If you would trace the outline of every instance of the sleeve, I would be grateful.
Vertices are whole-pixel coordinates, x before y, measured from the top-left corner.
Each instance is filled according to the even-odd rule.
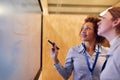
[[[73,69],[73,65],[72,52],[73,52],[72,49],[70,49],[66,58],[66,61],[64,67],[60,64],[62,63],[54,64],[54,66],[55,68],[64,79],[67,80],[70,76],[72,73]]]

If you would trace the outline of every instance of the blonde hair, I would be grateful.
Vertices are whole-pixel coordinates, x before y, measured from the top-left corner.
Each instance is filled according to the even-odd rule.
[[[113,18],[112,19],[112,20],[116,20],[116,19],[120,18],[120,7],[114,7],[110,9],[108,9],[108,13],[109,11]],[[120,33],[120,22],[116,27],[116,32],[119,33]]]

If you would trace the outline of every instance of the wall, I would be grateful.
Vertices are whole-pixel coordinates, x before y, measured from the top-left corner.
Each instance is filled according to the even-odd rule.
[[[14,14],[1,16],[0,14],[0,80],[33,80],[36,75],[38,70],[39,70],[40,66],[40,36],[41,16],[40,14],[30,13],[26,13],[22,14]]]
[[[60,61],[62,64],[63,65],[64,65],[66,56],[69,49],[69,48],[80,44],[81,42],[81,38],[79,37],[79,33],[80,31],[85,18],[88,16],[84,15],[59,15],[56,14],[52,15],[44,15],[43,22],[43,41],[42,45],[43,43],[42,63],[43,63],[42,66],[42,74],[40,75],[40,79],[38,80],[63,80],[63,79],[59,74],[54,68],[53,66],[54,64],[51,58],[50,57],[50,50],[51,46],[48,42],[48,39],[56,43],[59,47],[60,48],[58,57]],[[104,46],[109,46],[107,41],[105,41]],[[71,76],[69,80],[72,80],[72,78]]]
[[[60,61],[64,66],[65,58],[66,56],[69,48],[73,46],[78,45],[81,43],[81,40],[79,36],[79,32],[83,23],[85,17],[86,19],[86,16],[84,15],[44,15],[43,24],[43,55],[42,53],[43,57],[42,78],[41,80],[63,80],[63,79],[54,68],[53,65],[52,58],[51,60],[49,53],[50,55],[50,51],[51,45],[47,42],[49,38],[52,42],[53,40],[60,48],[59,52],[59,56],[58,56],[60,60]],[[71,78],[70,80],[72,80]]]

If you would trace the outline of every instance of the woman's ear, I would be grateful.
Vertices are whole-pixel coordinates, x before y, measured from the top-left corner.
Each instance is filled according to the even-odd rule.
[[[119,25],[120,25],[120,18],[118,18],[114,20],[113,23],[113,27],[115,27]]]

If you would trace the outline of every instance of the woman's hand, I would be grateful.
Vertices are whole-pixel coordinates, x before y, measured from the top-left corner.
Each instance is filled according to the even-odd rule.
[[[58,57],[57,59],[58,53],[58,49],[56,44],[54,42],[54,44],[50,50],[50,55],[56,65],[57,64],[59,63]]]

